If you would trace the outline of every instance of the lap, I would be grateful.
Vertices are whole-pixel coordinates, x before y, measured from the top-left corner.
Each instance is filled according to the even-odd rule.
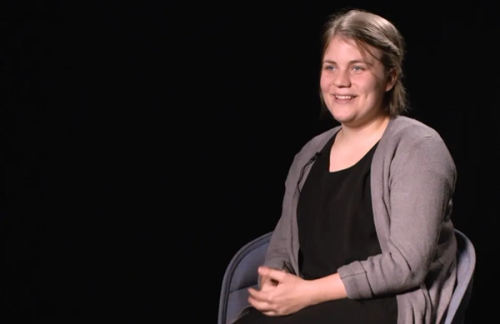
[[[324,324],[342,324],[391,323],[395,320],[390,314],[398,313],[396,309],[388,309],[375,304],[369,301],[358,301],[347,299],[331,301],[305,308],[293,314],[285,316],[268,316],[263,314],[254,308],[250,308],[249,312],[233,324]]]

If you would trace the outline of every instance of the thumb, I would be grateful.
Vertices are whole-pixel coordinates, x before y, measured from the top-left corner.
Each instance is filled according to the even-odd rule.
[[[271,279],[279,282],[283,281],[287,273],[283,271],[270,268],[263,266],[262,266],[258,268],[258,272],[261,276],[270,278]]]

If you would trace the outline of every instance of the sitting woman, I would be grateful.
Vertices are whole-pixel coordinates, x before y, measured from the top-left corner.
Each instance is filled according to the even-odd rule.
[[[450,219],[456,175],[454,162],[444,142],[436,131],[420,122],[400,115],[405,109],[405,91],[401,81],[404,41],[397,29],[385,18],[363,11],[353,10],[335,17],[327,24],[320,82],[322,100],[333,117],[340,125],[321,134],[309,141],[295,157],[287,177],[282,213],[271,239],[264,265],[259,268],[260,290],[250,289],[249,306],[236,320],[236,324],[265,323],[337,323],[431,324],[443,323],[456,281],[456,244],[453,225]]]

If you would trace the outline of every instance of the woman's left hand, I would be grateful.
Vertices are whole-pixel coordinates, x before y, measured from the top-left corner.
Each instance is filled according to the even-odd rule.
[[[277,282],[276,286],[269,290],[256,290],[252,288],[248,289],[250,295],[248,301],[252,306],[266,315],[271,316],[280,316],[294,313],[310,305],[311,296],[310,295],[310,287],[309,282],[295,275],[266,267],[259,267],[258,272],[263,277],[268,277]]]

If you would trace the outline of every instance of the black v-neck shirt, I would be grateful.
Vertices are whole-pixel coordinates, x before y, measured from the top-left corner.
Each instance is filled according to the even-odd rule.
[[[297,212],[300,251],[299,256],[299,265],[301,274],[304,279],[316,279],[336,273],[339,267],[357,260],[364,260],[371,256],[381,253],[374,222],[371,197],[370,172],[372,159],[378,143],[373,146],[356,164],[348,168],[333,172],[329,172],[330,160],[330,151],[335,139],[334,135],[324,147],[312,167],[301,191]],[[358,319],[364,318],[369,319],[368,323],[381,323],[388,324],[397,322],[397,299],[393,296],[388,298],[360,301],[346,300],[341,304],[352,303],[356,311],[349,307],[334,307],[335,302],[329,302],[336,311],[330,314],[341,312],[338,316],[345,319],[345,323],[358,323]],[[335,323],[328,315],[323,323]]]

